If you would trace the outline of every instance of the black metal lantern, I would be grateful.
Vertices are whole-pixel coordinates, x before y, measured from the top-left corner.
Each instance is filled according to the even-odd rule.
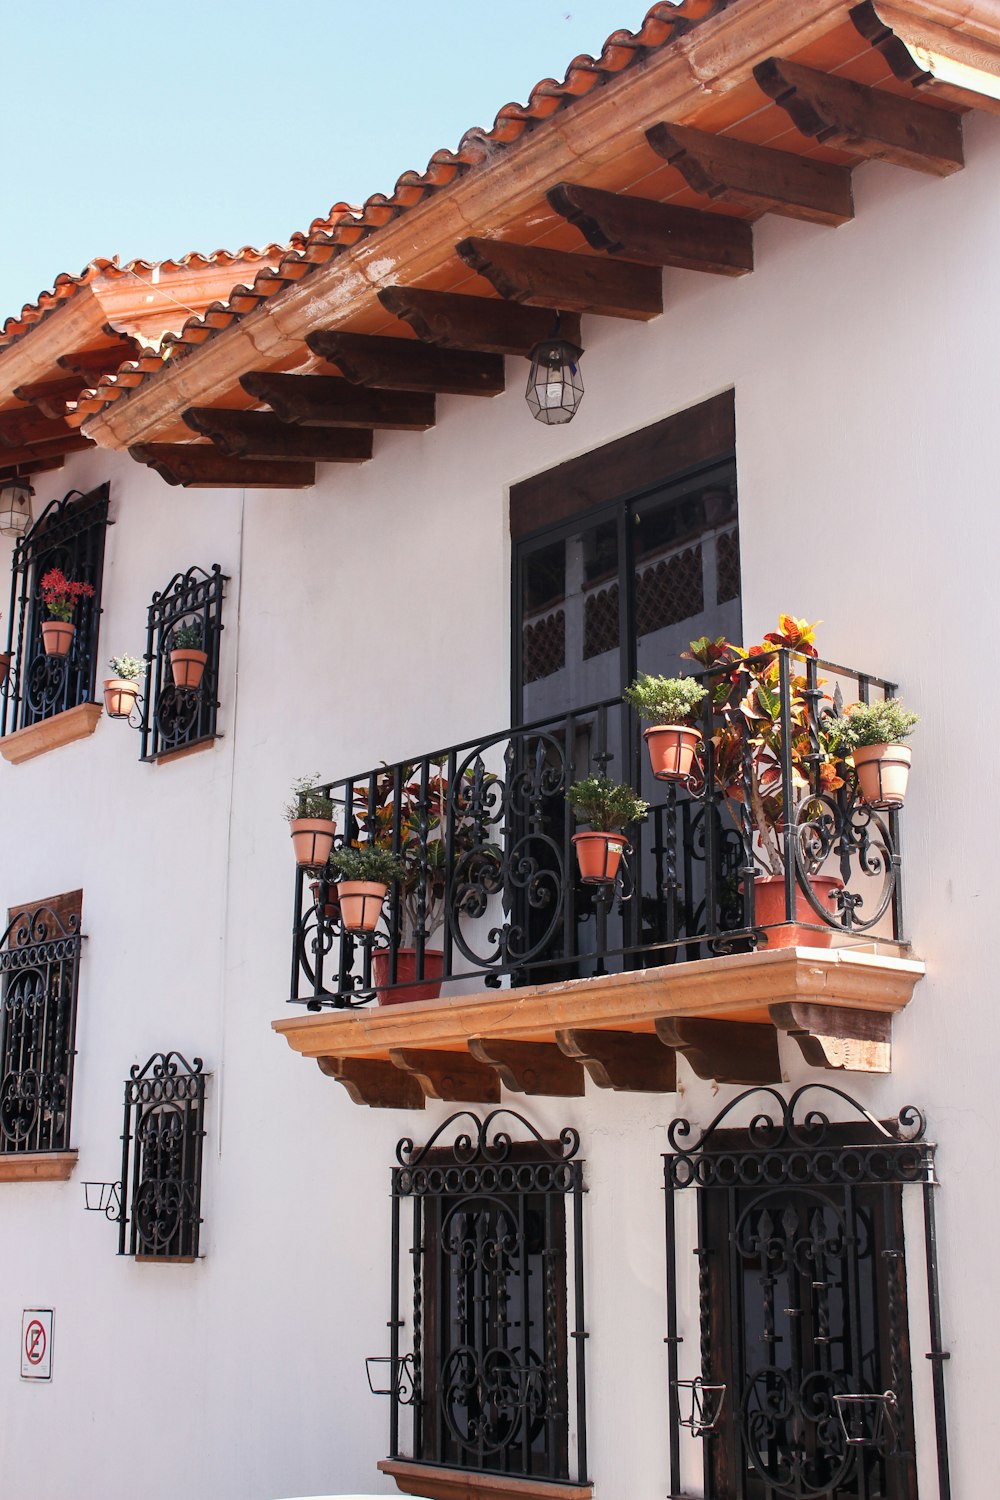
[[[531,365],[525,395],[528,406],[536,420],[551,425],[569,422],[575,415],[583,399],[584,389],[579,363],[583,350],[579,346],[559,336],[558,320],[553,336],[536,344],[531,353]]]
[[[24,479],[12,479],[0,486],[0,535],[17,538],[26,534],[32,523],[31,499],[34,493],[31,485]]]

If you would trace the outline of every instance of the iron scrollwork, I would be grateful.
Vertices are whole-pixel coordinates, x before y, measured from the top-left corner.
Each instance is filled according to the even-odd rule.
[[[174,576],[164,589],[155,593],[148,609],[146,652],[148,680],[140,724],[142,760],[153,760],[168,753],[213,738],[217,732],[219,669],[224,593],[228,578],[216,563],[208,572],[196,565]],[[188,630],[206,660],[198,684],[179,678],[170,658],[178,630]]]
[[[201,1187],[206,1079],[200,1057],[189,1064],[180,1053],[155,1053],[143,1067],[133,1066],[125,1086],[122,1176],[124,1202],[120,1220],[119,1253],[150,1258],[191,1260],[198,1256],[201,1221]]]

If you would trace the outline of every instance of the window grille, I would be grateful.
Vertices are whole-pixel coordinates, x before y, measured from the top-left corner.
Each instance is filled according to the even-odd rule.
[[[179,1052],[154,1054],[142,1068],[134,1066],[125,1087],[122,1169],[122,1208],[119,1223],[119,1254],[162,1260],[190,1260],[198,1257],[201,1220],[201,1191],[206,1081],[200,1057],[190,1065]]]
[[[143,702],[141,730],[141,759],[149,761],[215,737],[217,732],[219,658],[224,587],[228,580],[217,563],[207,572],[196,566],[174,576],[164,590],[155,594],[148,610],[146,656],[148,664],[147,689]],[[200,644],[195,648],[206,656],[197,685],[170,660],[176,632],[185,627],[192,628]]]
[[[482,1120],[467,1110],[450,1117],[420,1148],[401,1140],[392,1174],[393,1240],[391,1351],[387,1360],[369,1360],[370,1385],[373,1366],[389,1365],[384,1392],[391,1396],[390,1456],[400,1458],[400,1416],[410,1411],[413,1459],[445,1467],[565,1481],[570,1478],[570,1447],[575,1447],[575,1479],[586,1483],[586,1449],[582,1237],[583,1162],[577,1159],[579,1135],[567,1127],[556,1141],[545,1141],[521,1115],[498,1109]],[[412,1308],[409,1352],[402,1353],[400,1308],[405,1294]],[[404,1242],[401,1221],[404,1205],[410,1208],[410,1231]],[[572,1266],[572,1292],[567,1289],[568,1266]]]
[[[101,609],[101,589],[110,486],[105,484],[86,494],[72,490],[62,500],[52,502],[14,547],[6,650],[14,655],[3,691],[0,733],[8,734],[94,699],[96,685],[98,632]],[[41,580],[50,568],[59,568],[72,582],[89,583],[94,589],[93,597],[79,599],[73,614],[75,633],[67,656],[48,655],[44,649],[41,627],[46,615],[40,592]]]
[[[740,568],[739,531],[735,528],[730,531],[719,534],[716,539],[717,603],[722,604],[739,598],[741,586]]]
[[[82,895],[79,891],[9,911],[6,930],[0,943],[0,975],[2,979],[2,1014],[0,1018],[0,1155],[69,1150],[79,961],[81,946],[80,926]]]
[[[666,1157],[671,1469],[671,1494],[682,1494],[680,1428],[687,1428],[704,1442],[704,1487],[718,1500],[914,1500],[917,1494],[903,1209],[903,1189],[920,1186],[924,1196],[924,1237],[941,1495],[949,1495],[945,1412],[934,1230],[934,1147],[923,1139],[924,1119],[910,1106],[894,1122],[879,1122],[840,1089],[809,1083],[786,1100],[774,1089],[751,1089],[727,1106],[692,1145],[688,1121],[673,1121]],[[678,1240],[681,1195],[693,1187],[697,1196],[697,1355],[685,1357],[685,1340],[678,1336],[678,1285],[688,1254]],[[754,1105],[749,1129],[726,1128],[746,1099]],[[834,1124],[823,1111],[831,1104],[849,1120]]]

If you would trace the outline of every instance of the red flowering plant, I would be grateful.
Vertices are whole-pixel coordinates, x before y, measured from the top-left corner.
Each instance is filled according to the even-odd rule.
[[[796,668],[807,659],[816,659],[815,625],[782,613],[776,630],[766,634],[761,643],[745,649],[721,637],[713,641],[705,637],[692,642],[686,657],[701,664],[708,674],[716,723],[712,738],[714,776],[739,826],[743,806],[747,805],[758,846],[755,852],[769,875],[784,873],[785,792],[782,768],[785,729],[782,716],[780,649],[789,652],[789,731],[793,815],[798,823],[822,815],[822,797],[844,787],[833,722],[833,704],[820,677],[811,691],[808,674]]]
[[[82,598],[94,597],[94,587],[88,583],[70,581],[60,568],[52,567],[43,575],[40,586],[42,600],[50,619],[70,623],[77,604]]]

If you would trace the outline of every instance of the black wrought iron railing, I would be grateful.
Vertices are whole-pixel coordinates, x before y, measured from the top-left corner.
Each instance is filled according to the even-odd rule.
[[[148,664],[147,690],[142,705],[140,758],[148,761],[217,736],[219,664],[224,593],[228,578],[216,563],[207,572],[196,565],[174,576],[164,590],[155,593],[148,610],[145,660]],[[200,672],[187,666],[182,672],[172,667],[171,654],[179,634],[186,627],[197,654],[204,657]]]
[[[788,942],[795,930],[809,943],[904,939],[898,809],[871,808],[859,794],[851,768],[832,750],[828,725],[841,703],[894,697],[894,683],[784,649],[774,650],[776,712],[764,760],[747,735],[733,737],[734,709],[760,658],[699,674],[709,688],[695,769],[684,781],[653,781],[635,714],[617,697],[327,784],[338,824],[337,844],[375,842],[402,857],[405,874],[389,890],[376,933],[362,938],[343,928],[334,884],[324,870],[296,870],[290,1000],[316,1008],[427,998],[440,986],[536,984],[665,964]],[[629,841],[615,882],[585,886],[578,876],[571,839],[577,827],[565,793],[574,781],[601,771],[640,790],[650,803],[649,820],[626,831]],[[771,822],[762,838],[761,791]]]
[[[201,1198],[206,1078],[200,1057],[190,1064],[179,1052],[154,1054],[143,1067],[134,1066],[126,1083],[119,1227],[119,1254],[166,1260],[188,1260],[198,1257],[201,1220]]]

